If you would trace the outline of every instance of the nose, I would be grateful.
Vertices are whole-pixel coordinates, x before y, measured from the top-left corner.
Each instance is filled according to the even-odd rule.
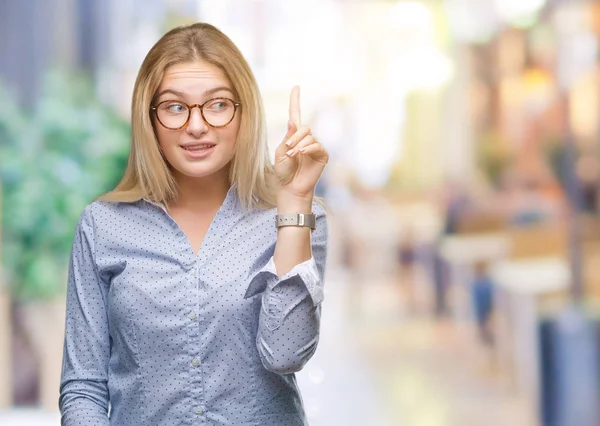
[[[186,131],[192,136],[196,137],[206,132],[209,128],[207,124],[204,120],[201,113],[199,105],[191,105],[190,108],[190,117],[188,123],[186,127]]]

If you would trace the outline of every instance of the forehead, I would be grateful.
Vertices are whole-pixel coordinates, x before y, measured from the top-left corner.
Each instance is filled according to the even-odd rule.
[[[166,89],[174,89],[186,93],[193,94],[207,90],[217,86],[224,86],[233,89],[229,80],[220,68],[206,61],[200,60],[177,64],[167,68],[159,87],[159,92]]]

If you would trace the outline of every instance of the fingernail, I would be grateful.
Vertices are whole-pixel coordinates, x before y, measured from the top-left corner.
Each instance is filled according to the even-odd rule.
[[[294,149],[291,149],[285,153],[289,156],[291,156],[291,155],[294,151]]]
[[[292,141],[290,140],[289,139],[286,143],[286,144],[288,147],[292,145]]]

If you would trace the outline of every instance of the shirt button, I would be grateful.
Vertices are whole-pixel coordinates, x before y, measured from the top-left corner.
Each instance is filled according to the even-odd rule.
[[[201,364],[200,363],[198,359],[196,358],[195,357],[192,361],[192,366],[197,367]]]
[[[277,286],[273,288],[273,291],[276,293],[280,293],[281,291],[281,287]]]
[[[196,317],[196,313],[193,311],[189,313],[189,318],[190,320],[194,320]]]
[[[201,407],[195,407],[193,410],[195,414],[199,415],[203,413],[203,411]]]
[[[197,272],[195,268],[191,270],[190,273],[192,277],[196,277],[197,276]]]

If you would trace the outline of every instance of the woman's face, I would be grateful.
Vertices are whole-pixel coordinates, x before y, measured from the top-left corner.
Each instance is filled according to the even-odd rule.
[[[199,107],[191,108],[191,114],[186,126],[178,130],[167,129],[157,119],[157,113],[153,114],[153,122],[159,144],[166,159],[172,167],[176,178],[181,175],[194,178],[201,178],[218,173],[227,178],[227,166],[233,157],[240,120],[240,111],[236,111],[233,120],[226,126],[219,128],[210,127],[203,119]],[[220,68],[202,60],[174,65],[167,69],[158,90],[154,106],[158,105],[162,102],[160,115],[168,126],[175,115],[181,115],[185,108],[182,103],[190,105],[196,104],[201,105],[214,98],[228,98],[237,102],[233,87]],[[205,107],[205,117],[214,123],[224,106],[222,102]],[[207,149],[202,147],[213,146]]]

